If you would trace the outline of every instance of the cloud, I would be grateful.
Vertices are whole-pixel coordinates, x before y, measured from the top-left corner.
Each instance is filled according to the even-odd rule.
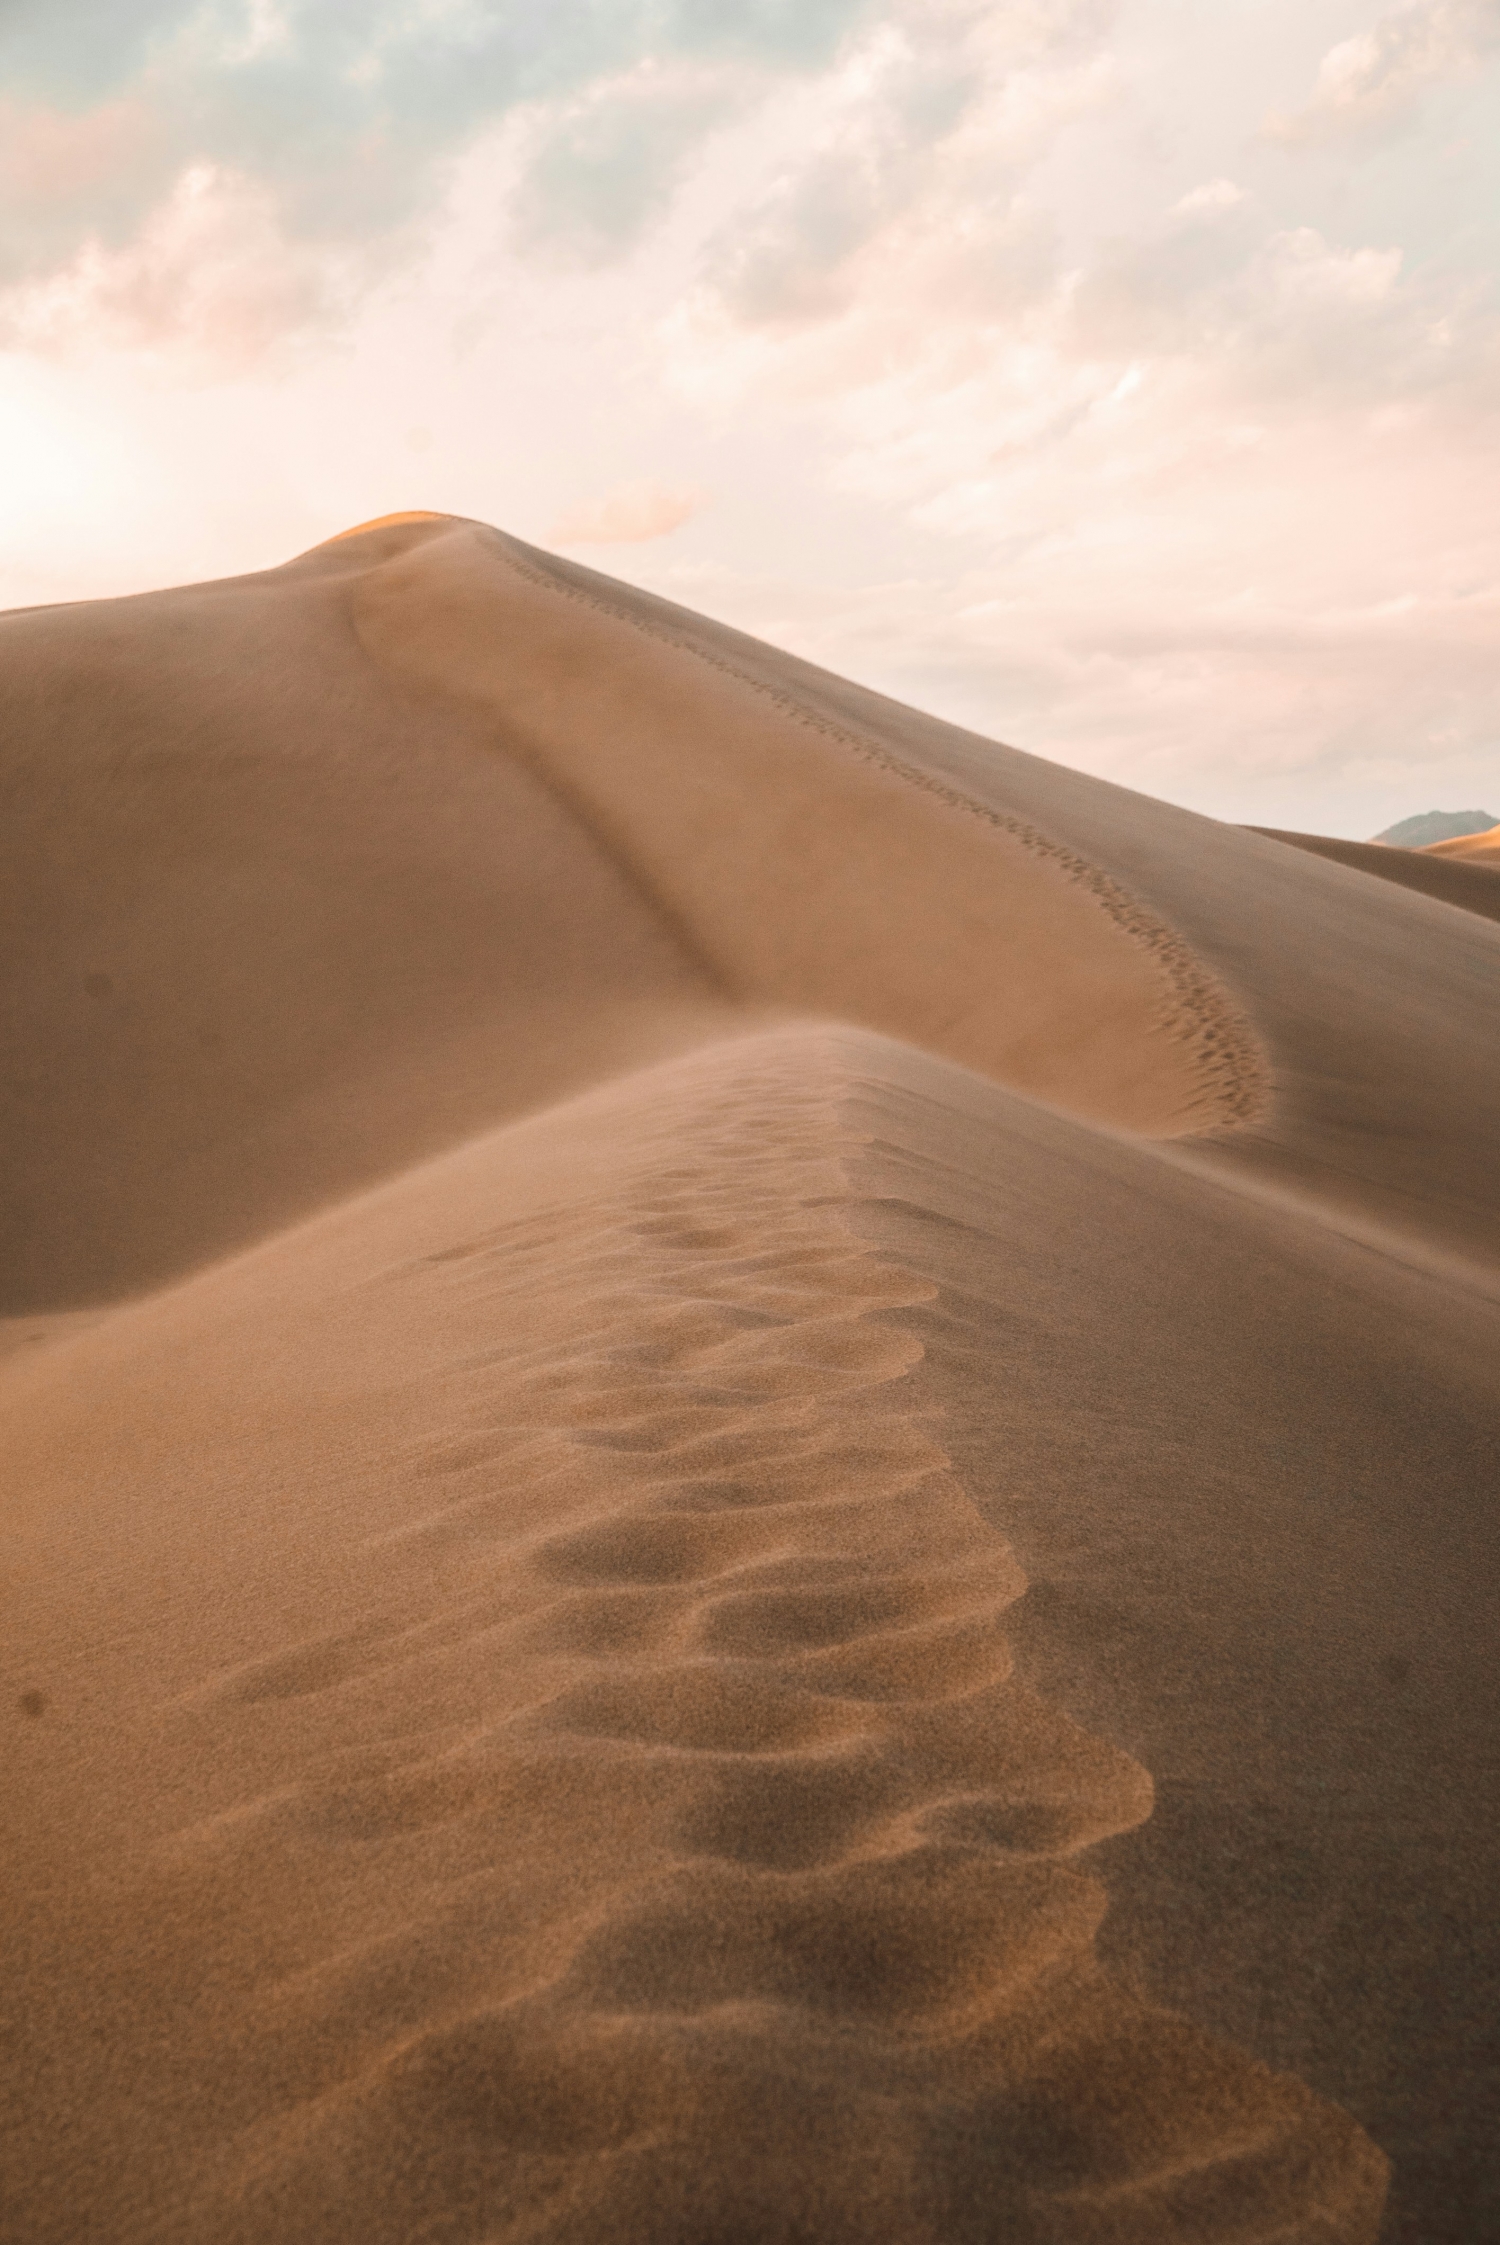
[[[1196,187],[1182,196],[1173,207],[1171,216],[1191,219],[1206,216],[1216,216],[1241,205],[1247,200],[1246,190],[1227,178],[1220,177]]]
[[[1060,123],[1107,100],[1109,71],[1096,50],[1103,10],[1072,0],[1046,0],[1004,11],[962,0],[907,0],[888,8],[872,37],[849,49],[841,69],[826,76],[797,150],[755,196],[735,211],[706,246],[700,285],[700,312],[742,327],[776,329],[827,321],[868,295],[872,261],[903,260],[911,270],[910,246],[920,243],[927,285],[1008,304],[1033,278],[1036,222],[1014,208],[1017,184]],[[909,304],[914,320],[928,308],[920,296]],[[945,260],[930,254],[940,237],[948,242]]]
[[[548,536],[559,545],[644,543],[664,537],[687,522],[705,503],[706,493],[694,486],[670,486],[647,480],[621,484],[594,500],[575,507],[554,523]]]
[[[630,249],[665,211],[687,165],[707,134],[749,100],[754,90],[735,71],[646,62],[622,78],[602,82],[575,99],[554,107],[543,119],[511,201],[513,238],[523,249],[549,251],[579,265],[603,264]]]
[[[0,296],[0,345],[64,359],[86,359],[102,349],[150,350],[169,335],[178,353],[179,370],[206,379],[264,356],[292,336],[329,323],[358,296],[364,278],[356,265],[286,243],[271,196],[253,180],[204,165],[186,170],[123,248],[109,249],[93,240],[62,271]]]
[[[1107,243],[1071,284],[1065,309],[1059,302],[1058,345],[1069,357],[1106,366],[1146,360],[1191,361],[1202,378],[1232,395],[1240,412],[1312,415],[1336,407],[1352,411],[1490,378],[1493,369],[1492,322],[1475,310],[1462,289],[1421,276],[1405,280],[1403,251],[1396,245],[1341,246],[1310,226],[1266,230],[1264,214],[1240,202],[1198,214],[1190,227],[1176,213],[1156,234]]]
[[[1271,115],[1264,127],[1267,136],[1292,146],[1367,134],[1407,121],[1423,88],[1435,81],[1469,71],[1500,46],[1500,0],[1407,0],[1364,31],[1335,45],[1323,57],[1311,98],[1299,112]]]
[[[510,0],[38,0],[0,8],[0,81],[12,90],[0,118],[0,332],[40,350],[84,338],[90,304],[117,341],[133,328],[145,344],[266,350],[282,335],[339,321],[370,287],[423,254],[460,156],[504,127],[516,152],[500,232],[521,253],[588,270],[628,255],[663,217],[710,136],[793,82],[813,89],[802,147],[733,207],[706,253],[705,282],[742,319],[817,317],[838,298],[864,246],[935,191],[998,54],[1015,77],[996,144],[983,157],[990,203],[1004,205],[1025,138],[1035,66],[1094,46],[1110,0],[1021,0],[999,12],[982,0]],[[165,245],[199,225],[206,205],[241,214],[221,226],[230,270],[211,283],[176,262]],[[954,236],[974,275],[995,262],[968,215]],[[1004,258],[1024,234],[997,209],[978,226]],[[233,296],[259,307],[242,318],[219,315]],[[288,268],[279,285],[268,269],[278,239]]]
[[[0,80],[8,89],[0,165],[0,291],[55,286],[85,294],[98,261],[146,252],[145,236],[164,227],[188,177],[235,181],[300,268],[319,256],[338,268],[325,288],[294,285],[283,296],[291,322],[330,318],[357,270],[369,281],[411,252],[440,207],[451,164],[485,132],[532,113],[543,125],[517,216],[522,238],[601,259],[627,246],[662,208],[684,158],[715,116],[725,72],[781,73],[817,70],[872,6],[868,0],[435,0],[27,0],[0,9]],[[155,294],[160,336],[172,333],[178,300],[165,285]],[[22,306],[9,325],[35,328],[34,307]]]
[[[1500,556],[1486,499],[1500,464],[1500,321],[1472,276],[1427,266],[1388,237],[1293,221],[1273,206],[1247,147],[1249,185],[1209,176],[1117,233],[1101,198],[1099,233],[1064,247],[1035,203],[1033,181],[1078,120],[1105,117],[1122,94],[1105,46],[1062,35],[1009,55],[992,29],[949,31],[948,56],[968,69],[963,102],[928,140],[904,133],[897,103],[914,49],[939,60],[936,29],[902,17],[906,54],[852,50],[823,92],[822,134],[784,164],[771,193],[712,237],[696,283],[662,324],[669,377],[724,424],[816,430],[832,489],[883,527],[902,517],[923,565],[890,586],[850,590],[835,619],[799,629],[799,651],[1001,736],[1190,800],[1210,766],[1218,801],[1265,818],[1277,788],[1378,790],[1406,759],[1472,782],[1500,731],[1492,634],[1500,611]],[[809,610],[781,588],[763,629]]]

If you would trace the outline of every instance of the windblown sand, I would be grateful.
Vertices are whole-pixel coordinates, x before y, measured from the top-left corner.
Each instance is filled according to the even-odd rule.
[[[1500,2233],[1500,1771],[1495,1616],[1500,927],[1480,909],[1130,795],[946,728],[712,624],[464,522],[415,514],[366,528],[258,578],[0,621],[7,708],[8,1107],[3,1361],[7,1725],[4,2235],[27,2245],[447,2244],[552,2245],[1471,2244]]]

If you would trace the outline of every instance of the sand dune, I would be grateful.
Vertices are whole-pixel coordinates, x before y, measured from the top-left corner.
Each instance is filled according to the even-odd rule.
[[[1424,853],[1448,859],[1472,860],[1485,864],[1500,866],[1500,827],[1494,827],[1476,834],[1454,838],[1427,846]]]
[[[7,767],[12,1045],[4,1416],[9,1763],[5,2235],[21,2240],[762,2241],[1472,2241],[1497,2224],[1494,1662],[1498,931],[1483,915],[987,744],[477,525],[413,514],[362,529],[258,578],[0,621],[15,728]]]
[[[1490,877],[1491,869],[1482,863],[1460,863],[1427,849],[1395,847],[1268,829],[1253,829],[1270,839],[1280,841],[1490,919],[1500,919],[1500,883]]]
[[[859,727],[767,676],[730,645],[698,646],[665,616],[645,620],[602,589],[491,533],[445,529],[360,579],[353,612],[367,651],[398,680],[474,713],[573,807],[736,995],[890,1029],[1061,1103],[1140,1130],[1170,1132],[1252,1117],[1263,1103],[1262,1064],[1253,1031],[1174,933],[1098,868],[1019,818],[897,753],[886,726]]]
[[[473,727],[395,704],[350,629],[346,585],[321,558],[287,573],[142,599],[19,614],[0,623],[9,710],[4,900],[6,953],[14,969],[3,1281],[8,1312],[72,1305],[163,1280],[460,1137],[655,1053],[684,1048],[732,1018],[724,998],[615,863],[518,762],[486,754]]]

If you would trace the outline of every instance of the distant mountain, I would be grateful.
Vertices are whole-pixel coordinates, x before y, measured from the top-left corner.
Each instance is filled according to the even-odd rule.
[[[1422,848],[1434,843],[1483,832],[1499,823],[1493,813],[1480,810],[1447,812],[1435,810],[1406,818],[1371,839],[1375,842],[1409,848]]]

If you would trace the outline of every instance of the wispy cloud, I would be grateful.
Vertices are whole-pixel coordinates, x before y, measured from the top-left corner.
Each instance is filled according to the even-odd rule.
[[[660,539],[684,525],[704,505],[706,494],[695,486],[671,486],[645,480],[619,485],[597,497],[571,508],[555,520],[549,532],[551,542],[561,545],[588,544],[637,544]]]
[[[1291,113],[1274,113],[1265,123],[1268,136],[1294,146],[1379,131],[1409,120],[1421,93],[1434,82],[1468,72],[1500,47],[1500,0],[1406,0],[1363,31],[1332,46],[1323,57],[1309,101]]]
[[[284,293],[283,318],[295,326],[329,316],[356,269],[369,281],[421,248],[424,228],[439,212],[451,166],[480,135],[525,112],[538,118],[537,148],[519,194],[515,222],[531,242],[606,257],[658,215],[693,144],[725,108],[732,76],[772,76],[820,68],[871,0],[526,0],[503,8],[462,0],[82,0],[14,0],[0,18],[0,79],[10,90],[0,168],[0,290],[89,289],[101,261],[148,257],[147,236],[170,228],[186,182],[210,179],[250,207],[303,269],[320,257],[335,269],[330,285],[300,284]],[[197,320],[193,291],[169,288],[159,259],[154,315],[163,338]],[[39,333],[34,307],[26,300],[12,316]],[[245,341],[275,323],[248,322]]]
[[[712,129],[751,103],[763,86],[758,76],[735,69],[649,60],[621,76],[603,79],[572,99],[548,107],[535,119],[530,149],[515,189],[511,209],[514,237],[520,246],[586,265],[606,263],[629,250],[664,213],[688,163]]]

